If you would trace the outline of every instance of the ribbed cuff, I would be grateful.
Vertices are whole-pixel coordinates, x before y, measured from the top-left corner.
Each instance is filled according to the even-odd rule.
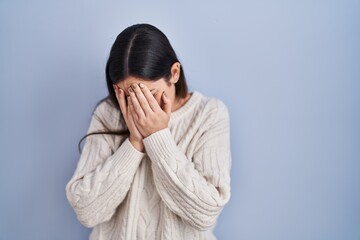
[[[165,129],[160,130],[143,139],[144,146],[146,150],[146,154],[147,153],[151,160],[159,161],[161,159],[166,159],[170,156],[171,156],[178,151],[178,148],[172,136],[169,128],[165,128]]]
[[[131,143],[128,137],[122,144],[115,152],[113,155],[113,157],[116,161],[115,167],[121,164],[122,171],[126,171],[132,169],[136,169],[142,159],[146,154],[137,150]]]

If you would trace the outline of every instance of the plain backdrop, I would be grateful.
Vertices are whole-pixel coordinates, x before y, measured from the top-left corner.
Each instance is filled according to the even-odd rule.
[[[232,196],[219,218],[215,232],[219,239],[264,240],[360,240],[360,0],[318,1],[144,1],[20,1],[0,0],[0,158],[0,240],[25,239],[34,240],[87,239],[90,231],[79,223],[66,198],[65,185],[72,176],[79,157],[77,143],[87,131],[92,111],[99,100],[107,95],[104,70],[110,48],[116,37],[125,27],[137,23],[150,23],[162,30],[169,38],[184,68],[191,91],[196,90],[208,96],[219,98],[228,106],[231,118],[232,162]]]

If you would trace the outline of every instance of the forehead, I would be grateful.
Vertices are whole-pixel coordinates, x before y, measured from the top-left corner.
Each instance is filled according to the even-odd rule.
[[[117,84],[121,89],[126,90],[134,83],[137,84],[142,83],[149,88],[151,88],[158,87],[162,85],[161,82],[163,81],[157,80],[152,81],[150,80],[143,80],[145,79],[130,76],[118,83]]]

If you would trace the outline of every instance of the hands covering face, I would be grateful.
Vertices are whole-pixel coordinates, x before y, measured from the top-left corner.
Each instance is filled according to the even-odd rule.
[[[161,107],[148,88],[144,84],[140,83],[141,84],[132,84],[128,91],[130,96],[125,96],[125,92],[116,85],[113,85],[118,102],[126,123],[130,132],[130,140],[133,144],[135,142],[141,146],[143,151],[142,139],[158,131],[167,127],[171,113],[171,102],[164,92],[161,93]]]

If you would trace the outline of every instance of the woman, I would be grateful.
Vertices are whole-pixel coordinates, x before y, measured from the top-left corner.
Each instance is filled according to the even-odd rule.
[[[218,216],[230,197],[230,171],[231,163],[229,121],[228,110],[221,100],[207,97],[196,91],[189,93],[182,67],[166,36],[156,27],[146,24],[137,24],[129,27],[120,33],[112,47],[106,67],[106,77],[109,96],[100,102],[93,113],[86,140],[75,173],[66,186],[67,197],[79,220],[84,226],[93,228],[89,239],[216,239],[212,232]]]

